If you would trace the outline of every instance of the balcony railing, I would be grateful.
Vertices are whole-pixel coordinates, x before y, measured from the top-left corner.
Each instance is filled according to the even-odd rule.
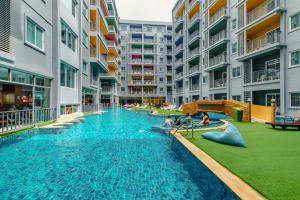
[[[130,84],[135,85],[142,85],[143,84],[142,80],[133,80],[129,82]]]
[[[93,86],[97,86],[98,88],[99,81],[98,83],[98,78],[96,77],[91,77],[91,83]]]
[[[130,31],[133,32],[142,32],[142,28],[130,28]]]
[[[200,89],[200,88],[199,84],[192,84],[189,89],[191,91],[195,91]]]
[[[200,70],[200,66],[198,65],[194,66],[193,66],[189,68],[189,74],[193,74],[193,73],[201,71]]]
[[[155,81],[151,80],[144,80],[144,84],[147,85],[152,85],[156,84]]]
[[[227,15],[227,9],[228,8],[224,7],[222,8],[212,16],[210,18],[210,25],[216,22],[217,21],[222,18],[222,17]]]
[[[268,0],[264,2],[247,14],[247,22],[248,24],[252,22],[261,17],[270,12],[276,8],[280,6],[280,0]]]
[[[144,74],[147,75],[153,75],[154,74],[154,70],[144,70]]]
[[[113,92],[113,87],[111,86],[102,86],[101,89],[102,87],[102,92]]]
[[[249,53],[260,49],[265,47],[269,45],[271,45],[275,43],[279,43],[281,41],[280,36],[281,38],[281,32],[280,30],[276,30],[267,34],[254,39],[247,42],[247,53]]]
[[[168,50],[167,53],[168,54],[172,55],[170,54],[172,54],[172,50]]]
[[[175,79],[179,79],[179,78],[183,77],[183,72],[180,72],[175,74]]]
[[[111,32],[115,32],[116,34],[116,31],[115,26],[110,25],[109,27],[108,25],[108,31]]]
[[[90,0],[90,5],[97,5],[97,0]]]
[[[167,70],[167,74],[166,72],[167,75],[172,75],[172,70]]]
[[[97,51],[96,47],[94,47],[90,46],[90,57],[96,58],[97,56]]]
[[[140,59],[132,59],[130,62],[130,63],[135,64],[142,64],[142,60]]]
[[[132,38],[131,41],[131,42],[136,43],[141,43],[142,41],[142,39],[136,39]]]
[[[197,0],[192,0],[191,2],[190,0],[188,7],[189,9],[193,6],[196,1],[197,3]]]
[[[183,17],[179,17],[179,19],[178,17],[175,23],[175,27],[177,27],[179,24],[183,22]]]
[[[210,58],[209,62],[209,66],[211,67],[219,64],[227,62],[227,52],[224,52],[214,57]]]
[[[253,75],[253,82],[263,82],[275,80],[279,80],[280,78],[280,70],[270,69],[266,69],[268,70],[264,70],[254,71],[252,77]]]
[[[200,48],[198,47],[194,49],[189,51],[188,58],[191,58],[195,56],[195,55],[199,55],[200,53]]]
[[[226,81],[227,83],[226,79],[218,79],[214,80],[213,88],[215,88],[226,87],[226,83],[227,85]]]
[[[144,39],[144,42],[147,43],[155,43],[155,40],[153,39]]]
[[[131,73],[135,75],[141,75],[142,74],[142,70],[132,70],[132,72]]]
[[[195,31],[191,34],[190,34],[188,38],[189,40],[190,41],[194,39],[195,37],[200,35],[200,31],[198,30],[196,31]]]
[[[142,91],[133,91],[128,93],[131,95],[142,95]]]
[[[167,60],[167,64],[169,65],[172,64],[172,60]]]
[[[153,49],[149,49],[148,51],[148,49],[144,49],[144,53],[152,53],[150,54],[155,53]]]
[[[175,52],[177,52],[181,50],[183,50],[183,44],[180,45],[175,48]]]
[[[133,49],[132,48],[131,53],[136,53],[141,54],[142,53],[142,49]]]
[[[175,34],[175,41],[179,39],[183,34],[183,31],[181,30]]]
[[[170,85],[172,84],[172,80],[167,80],[167,84]]]
[[[176,66],[184,64],[183,63],[183,59],[179,59],[175,61],[175,64]]]
[[[209,42],[210,46],[211,46],[222,40],[227,38],[227,31],[225,30],[223,30],[221,31],[215,35],[210,37]]]
[[[115,14],[116,13],[112,10],[108,10],[108,16],[114,16]]]
[[[176,88],[176,93],[182,93],[183,91],[183,87],[179,87],[181,88]]]
[[[154,64],[154,60],[150,59],[144,59],[144,64]]]
[[[201,16],[200,15],[198,12],[196,15],[195,13],[193,17],[189,19],[189,24],[191,24],[197,19]]]
[[[0,134],[21,129],[34,126],[40,123],[42,123],[55,120],[57,117],[57,109],[55,108],[44,108],[40,109],[35,108],[37,109],[24,110],[8,111],[0,112]]]
[[[101,62],[106,66],[108,65],[107,61],[106,56],[105,56],[101,54],[99,54],[99,57],[98,57]]]
[[[90,22],[90,31],[97,31],[97,27],[96,22]]]
[[[86,113],[96,112],[102,109],[104,106],[103,104],[86,104],[88,105],[83,105],[82,108],[83,108],[83,112]]]

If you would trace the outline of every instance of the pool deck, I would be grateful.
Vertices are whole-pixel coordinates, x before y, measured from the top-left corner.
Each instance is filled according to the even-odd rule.
[[[253,200],[253,199],[258,200],[262,200],[267,199],[264,197],[249,185],[221,165],[203,151],[190,142],[180,134],[176,133],[174,137],[183,145],[197,158],[206,166],[225,184],[237,195],[242,199]]]

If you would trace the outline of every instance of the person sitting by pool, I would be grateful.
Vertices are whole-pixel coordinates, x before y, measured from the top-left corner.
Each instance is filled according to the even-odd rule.
[[[166,120],[165,118],[165,126],[168,127],[172,127],[172,126],[174,123],[170,116],[167,116]]]
[[[176,116],[174,122],[175,127],[176,126],[180,126],[181,124],[181,123],[180,119]]]
[[[206,126],[210,124],[210,119],[208,113],[204,112],[203,115],[203,119],[201,123]]]

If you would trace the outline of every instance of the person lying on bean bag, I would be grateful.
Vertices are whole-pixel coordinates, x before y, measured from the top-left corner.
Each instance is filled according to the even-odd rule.
[[[203,134],[202,135],[203,138],[213,141],[225,144],[242,147],[246,147],[246,144],[242,136],[239,131],[234,125],[230,124],[226,127],[224,132],[207,132]]]

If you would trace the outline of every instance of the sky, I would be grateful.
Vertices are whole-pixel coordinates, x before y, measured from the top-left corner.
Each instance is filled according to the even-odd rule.
[[[176,0],[115,0],[119,16],[122,19],[137,20],[156,21],[171,22],[172,20],[172,10],[176,2]]]

